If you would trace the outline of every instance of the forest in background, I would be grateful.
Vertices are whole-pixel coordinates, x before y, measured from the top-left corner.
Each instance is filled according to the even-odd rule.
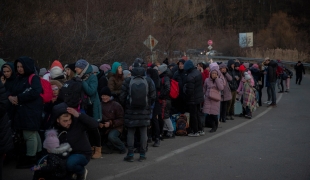
[[[74,62],[78,59],[83,58],[94,64],[111,63],[115,61],[132,62],[137,56],[149,61],[151,52],[143,43],[150,33],[159,42],[154,49],[160,62],[167,57],[172,57],[175,50],[184,51],[188,49],[199,48],[207,49],[209,39],[213,39],[213,48],[225,55],[236,56],[245,56],[257,58],[269,57],[276,59],[309,61],[310,33],[310,1],[297,0],[157,0],[30,0],[3,0],[0,4],[0,57],[11,62],[19,56],[26,55],[35,59],[39,66],[48,66],[53,60],[57,59],[63,62]],[[254,46],[250,48],[239,48],[238,34],[243,32],[254,32]]]

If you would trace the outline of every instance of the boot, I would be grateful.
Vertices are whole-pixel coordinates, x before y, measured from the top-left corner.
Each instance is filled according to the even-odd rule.
[[[16,169],[27,169],[33,167],[36,163],[36,157],[34,156],[27,156],[23,157],[20,157],[18,162],[16,166]]]
[[[160,139],[158,138],[156,138],[154,143],[153,146],[154,147],[159,147],[160,145]]]
[[[92,159],[97,159],[102,157],[101,152],[101,147],[95,147],[95,152],[92,156]]]

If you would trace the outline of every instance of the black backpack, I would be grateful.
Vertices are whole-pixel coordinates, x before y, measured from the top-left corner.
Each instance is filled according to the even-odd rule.
[[[131,79],[129,85],[129,102],[131,107],[134,108],[144,108],[148,106],[148,93],[149,89],[148,87],[148,83],[145,76],[132,76],[130,77]]]
[[[82,102],[82,99],[84,96],[82,84],[82,81],[75,78],[74,78],[70,80],[65,82],[60,90],[60,93],[59,93],[64,102],[68,105],[68,107],[78,108]]]

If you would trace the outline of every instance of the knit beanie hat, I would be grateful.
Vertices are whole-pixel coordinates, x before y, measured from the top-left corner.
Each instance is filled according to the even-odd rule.
[[[180,62],[181,63],[184,65],[185,64],[185,60],[184,59],[180,59],[177,64],[178,66]]]
[[[50,75],[52,79],[53,79],[62,75],[63,75],[63,71],[60,67],[56,66],[54,66],[50,71]]]
[[[110,70],[111,70],[111,66],[108,64],[103,64],[98,68],[101,70],[105,73]]]
[[[253,64],[252,67],[256,69],[260,68],[259,67],[257,64]]]
[[[128,70],[123,70],[123,75],[125,79],[129,74],[130,74],[132,73]]]
[[[245,71],[244,76],[245,80],[247,80],[251,79],[251,76],[246,72]]]
[[[164,64],[169,65],[168,58],[166,58],[163,62]]]
[[[166,71],[167,69],[167,65],[163,63],[163,64],[158,67],[159,73],[160,74]]]
[[[59,147],[60,143],[59,144],[59,139],[58,139],[56,130],[52,129],[45,131],[45,139],[43,143],[43,147],[48,150],[52,150],[58,147]]]
[[[47,69],[45,68],[41,68],[39,74],[39,76],[43,76],[47,73]]]
[[[99,73],[99,68],[95,65],[91,65],[93,70],[92,72],[95,73]]]
[[[75,68],[75,63],[70,63],[72,64],[68,64],[65,68],[68,68],[75,73],[76,73]]]
[[[249,63],[244,63],[242,64],[246,67],[244,68],[249,68]]]
[[[244,65],[242,65],[239,67],[239,71],[245,71],[246,69]]]
[[[85,69],[87,67],[88,63],[86,60],[82,59],[78,60],[75,64],[75,67],[77,67],[81,69]]]
[[[100,92],[100,96],[104,95],[111,96],[112,95],[110,90],[108,86],[106,86],[102,88]]]
[[[57,66],[58,67],[62,69],[63,70],[64,69],[62,64],[57,60],[54,60],[52,64],[51,65],[50,69],[52,69],[52,68]]]
[[[120,66],[122,65],[118,62],[114,62],[112,65],[112,70],[110,71],[114,74],[116,74],[119,66]]]
[[[214,69],[214,68],[218,70],[219,70],[219,65],[215,62],[214,62],[209,65],[210,69]]]
[[[220,70],[222,68],[227,68],[227,65],[225,63],[221,63],[219,66]]]

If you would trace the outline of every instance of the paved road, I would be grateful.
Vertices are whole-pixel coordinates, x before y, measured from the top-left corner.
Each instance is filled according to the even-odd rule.
[[[291,93],[278,94],[278,107],[274,108],[268,108],[265,106],[258,108],[251,120],[238,117],[233,120],[221,125],[217,132],[212,134],[208,133],[204,136],[198,137],[176,137],[176,139],[163,141],[161,147],[158,148],[150,147],[147,156],[147,161],[143,162],[136,161],[132,163],[122,161],[124,155],[117,154],[104,155],[102,159],[92,160],[87,167],[89,171],[88,180],[129,179],[137,180],[152,179],[156,180],[189,179],[243,179],[247,180],[256,179],[264,179],[271,180],[284,179],[303,180],[310,179],[310,138],[309,134],[310,130],[310,98],[309,93],[310,85],[310,81],[309,77],[305,77],[302,85],[291,84]],[[31,179],[31,172],[28,170],[17,170],[13,168],[13,164],[4,167],[4,180],[20,180]],[[266,94],[262,99],[266,100]],[[134,157],[138,159],[138,154]]]

